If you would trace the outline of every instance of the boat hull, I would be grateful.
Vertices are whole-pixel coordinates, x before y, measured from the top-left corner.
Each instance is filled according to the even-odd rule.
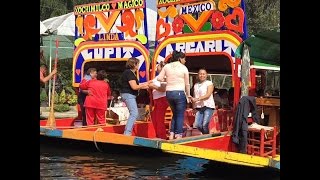
[[[264,168],[272,168],[280,170],[280,155],[278,155],[274,158],[270,157],[263,157],[252,155],[237,153],[230,139],[230,135],[220,134],[222,133],[192,136],[174,140],[165,140],[156,138],[153,126],[151,122],[137,122],[134,127],[132,136],[127,136],[122,134],[124,130],[125,125],[98,125],[90,127],[85,127],[79,128],[73,126],[74,120],[72,119],[57,119],[56,122],[57,126],[54,130],[44,126],[46,121],[47,120],[40,121],[40,136],[62,139],[66,139],[72,141],[89,142],[93,143],[98,150],[101,150],[101,144],[108,144],[137,148],[137,149],[141,148],[152,149],[162,152],[200,158],[218,162],[244,166]]]

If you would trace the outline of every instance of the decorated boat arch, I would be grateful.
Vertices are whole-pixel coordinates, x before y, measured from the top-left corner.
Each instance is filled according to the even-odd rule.
[[[234,86],[236,80],[239,80],[240,62],[237,63],[235,55],[236,49],[247,36],[245,17],[244,2],[240,0],[221,0],[217,2],[210,0],[206,1],[192,0],[168,1],[163,1],[159,0],[157,3],[157,11],[158,13],[156,27],[156,47],[152,62],[152,70],[160,61],[167,61],[171,56],[173,50],[181,51],[186,53],[187,59],[186,65],[190,72],[197,72],[198,69],[205,67],[209,73],[218,74],[230,74],[232,77],[232,86]],[[152,71],[151,77],[155,77],[155,71]],[[234,96],[239,98],[239,94]]]
[[[75,47],[73,59],[73,86],[78,87],[84,74],[86,69],[90,67],[96,66],[96,62],[104,62],[103,69],[110,73],[115,71],[119,72],[123,72],[125,62],[131,57],[135,57],[140,60],[139,67],[139,81],[144,82],[149,79],[149,75],[148,71],[149,67],[149,58],[146,13],[146,4],[145,0],[121,0],[115,1],[88,4],[75,6],[74,10],[75,18],[75,39],[74,43]]]

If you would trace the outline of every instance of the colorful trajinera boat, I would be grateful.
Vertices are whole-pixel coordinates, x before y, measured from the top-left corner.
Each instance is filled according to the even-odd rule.
[[[216,80],[218,76],[224,78],[223,83],[229,80],[229,86],[234,88],[232,103],[227,107],[217,107],[209,128],[217,130],[202,136],[197,130],[192,128],[194,116],[190,111],[186,111],[185,124],[185,133],[183,138],[172,140],[162,140],[156,138],[154,128],[149,115],[153,104],[145,104],[140,107],[142,116],[134,125],[132,137],[123,135],[125,124],[117,122],[125,120],[119,113],[122,109],[113,110],[113,117],[108,116],[106,124],[90,126],[82,126],[79,107],[79,117],[75,118],[55,119],[56,127],[46,126],[47,120],[40,120],[40,136],[77,140],[94,143],[98,150],[101,143],[134,146],[159,149],[167,153],[178,154],[244,166],[280,169],[279,138],[280,121],[278,116],[274,116],[272,122],[263,126],[249,126],[248,137],[247,153],[239,153],[232,139],[231,133],[237,107],[241,96],[252,96],[258,86],[257,79],[263,82],[265,70],[270,70],[266,64],[262,67],[255,65],[256,61],[251,61],[250,53],[244,40],[248,38],[245,24],[245,2],[240,0],[231,1],[227,0],[213,1],[187,0],[173,1],[157,0],[157,18],[152,20],[148,14],[145,0],[121,0],[81,5],[75,7],[76,28],[75,35],[75,47],[73,61],[73,85],[77,90],[86,70],[91,67],[105,70],[110,74],[109,78],[111,89],[118,89],[117,80],[124,69],[124,64],[129,57],[135,57],[140,60],[138,76],[139,82],[145,82],[156,76],[155,67],[159,62],[168,60],[173,50],[185,52],[187,57],[186,65],[190,72],[191,85],[194,85],[195,75],[200,67],[205,67],[212,81]],[[280,108],[279,98],[256,98],[257,106],[262,108],[262,115],[265,108],[269,106]],[[150,24],[155,23],[155,47],[151,62],[149,60],[150,39],[147,34],[148,30],[147,22]],[[166,114],[165,124],[168,130],[172,114],[169,107]],[[224,88],[224,85],[218,86],[214,83],[215,87]],[[250,117],[246,120],[250,122]]]

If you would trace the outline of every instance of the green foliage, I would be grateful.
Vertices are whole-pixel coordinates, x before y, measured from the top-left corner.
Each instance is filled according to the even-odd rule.
[[[58,67],[58,75],[61,82],[62,90],[60,96],[61,96],[62,93],[64,93],[64,97],[62,98],[60,97],[60,103],[64,104],[68,104],[72,106],[76,105],[77,103],[77,96],[75,93],[75,91],[72,85],[72,59],[66,59],[62,60],[59,60]]]
[[[76,94],[68,94],[67,97],[67,103],[71,106],[73,106],[77,104],[77,98],[78,98]]]
[[[232,87],[232,77],[230,76],[220,75],[222,76],[215,75],[210,76],[212,77],[208,76],[210,80],[211,77],[211,80],[213,83],[215,87],[215,88],[224,89],[230,89],[228,88]]]
[[[59,99],[58,103],[59,101],[59,104],[65,104],[67,102],[65,90],[63,89],[60,94]]]
[[[45,89],[42,89],[40,95],[40,102],[44,102],[48,101],[48,96]]]
[[[59,104],[59,95],[55,90],[54,100],[54,104]]]
[[[77,95],[73,93],[66,93],[65,89],[63,89],[58,97],[54,97],[59,100],[56,101],[55,99],[55,104],[64,104],[68,105],[73,106],[77,104]]]
[[[57,104],[54,106],[54,110],[57,112],[65,112],[70,110],[70,108],[68,104]]]
[[[247,25],[249,33],[249,35],[256,34],[263,31],[269,30],[280,29],[280,0],[261,0],[257,1],[249,0],[245,0],[246,6],[246,11]]]
[[[49,18],[52,17],[57,16],[68,13],[69,12],[66,6],[67,2],[68,1],[62,0],[40,0],[40,20],[44,20]]]
[[[70,86],[65,86],[65,89],[68,94],[75,94],[75,89],[74,91],[73,86],[72,88],[70,83]],[[70,82],[71,82],[71,81],[70,80]]]
[[[74,91],[72,87],[72,63],[73,63],[72,59],[65,59],[63,60],[59,60],[58,65],[58,74],[57,72],[61,85],[61,90],[64,89],[65,89],[67,94],[68,93],[74,94]]]
[[[42,21],[52,17],[58,16],[71,12],[73,12],[73,9],[75,5],[92,3],[99,2],[104,2],[108,0],[40,0],[40,20]]]

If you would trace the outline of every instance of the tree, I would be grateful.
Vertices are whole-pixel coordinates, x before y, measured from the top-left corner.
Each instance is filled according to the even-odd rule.
[[[98,2],[104,2],[107,0],[40,0],[40,21],[45,20],[49,18],[62,15],[73,11],[74,6],[81,4],[95,3]]]
[[[245,0],[246,6],[247,25],[249,33],[249,35],[256,34],[262,31],[268,30],[279,29],[280,29],[280,0],[260,0],[256,1],[252,0]]]
[[[66,2],[65,0],[40,0],[40,20],[42,21],[49,18],[57,16],[68,13],[67,7],[65,6]]]

